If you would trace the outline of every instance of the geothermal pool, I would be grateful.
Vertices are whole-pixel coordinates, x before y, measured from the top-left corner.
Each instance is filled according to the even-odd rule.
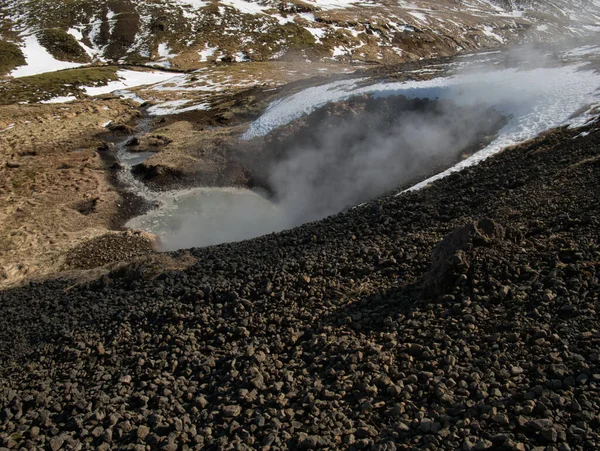
[[[397,171],[398,165],[407,165],[406,161],[393,160],[394,137],[400,136],[405,142],[421,143],[428,153],[422,158],[416,150],[407,157],[414,160],[440,157],[439,148],[457,133],[443,130],[444,119],[434,123],[428,120],[410,122],[409,133],[401,135],[392,134],[384,139],[369,137],[371,141],[359,158],[354,158],[341,169],[349,171],[328,178],[328,169],[336,166],[340,154],[340,133],[335,132],[322,140],[331,144],[326,150],[303,149],[300,154],[291,155],[274,168],[271,177],[272,187],[277,194],[277,205],[251,191],[227,188],[217,189],[198,189],[149,194],[159,207],[130,221],[127,226],[154,233],[160,237],[161,249],[166,250],[203,246],[246,239],[296,226],[309,221],[318,219],[364,201],[351,190],[368,190],[374,186],[379,189],[368,193],[371,199],[390,190],[388,185],[377,185],[382,179],[393,180],[398,176],[396,187],[405,181],[400,178],[406,173]],[[409,189],[419,189],[434,180],[477,163],[509,146],[535,137],[545,131],[558,126],[581,126],[591,118],[591,109],[600,104],[600,74],[586,64],[591,54],[587,48],[585,53],[573,49],[563,52],[558,60],[539,58],[533,66],[529,57],[524,54],[528,64],[517,67],[508,67],[498,64],[507,56],[502,53],[487,54],[451,64],[460,66],[452,75],[424,81],[385,82],[356,79],[337,81],[309,88],[275,102],[256,120],[249,127],[242,139],[249,139],[264,135],[329,103],[364,95],[379,98],[401,96],[411,99],[449,100],[464,108],[474,105],[487,105],[505,116],[507,121],[491,141],[453,165]],[[315,183],[316,174],[328,183]],[[312,208],[316,204],[323,204],[321,210]],[[595,48],[594,56],[600,54],[600,48]]]
[[[250,190],[233,188],[198,188],[157,195],[155,199],[161,206],[129,221],[126,227],[148,231],[159,237],[159,249],[166,251],[189,247],[191,242],[195,247],[207,246],[227,242],[238,241],[255,237],[271,232],[281,230],[284,226],[277,206],[258,194]]]

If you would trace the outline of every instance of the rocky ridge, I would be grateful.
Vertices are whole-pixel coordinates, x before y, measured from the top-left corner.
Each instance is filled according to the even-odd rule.
[[[357,63],[395,63],[409,60],[452,55],[460,51],[470,51],[520,42],[553,40],[556,36],[577,37],[596,31],[600,9],[596,3],[582,0],[562,0],[551,3],[538,1],[487,1],[483,0],[455,1],[419,0],[411,3],[386,0],[349,2],[339,0],[275,1],[225,0],[221,1],[181,0],[142,1],[118,0],[109,1],[79,0],[72,2],[48,0],[3,0],[0,4],[0,69],[6,73],[24,62],[19,52],[38,42],[59,61],[149,64],[179,69],[197,69],[207,62],[291,60],[333,60]]]

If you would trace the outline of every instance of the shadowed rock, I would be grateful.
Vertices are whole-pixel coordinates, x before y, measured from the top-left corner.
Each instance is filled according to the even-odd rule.
[[[504,241],[506,234],[505,229],[499,224],[488,218],[484,218],[478,221],[467,224],[455,230],[444,238],[434,249],[432,253],[432,266],[425,279],[424,288],[427,296],[442,296],[454,287],[459,276],[466,273],[470,267],[473,249],[482,246],[487,246]]]

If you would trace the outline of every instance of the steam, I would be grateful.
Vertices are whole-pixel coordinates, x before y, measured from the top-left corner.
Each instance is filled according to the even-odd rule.
[[[269,176],[270,186],[276,194],[276,202],[286,219],[287,226],[293,226],[321,218],[374,198],[415,178],[429,173],[435,169],[444,168],[456,160],[462,150],[471,144],[478,135],[490,133],[501,117],[481,108],[459,109],[454,102],[396,101],[387,100],[397,109],[392,117],[374,112],[359,114],[349,118],[332,117],[311,126],[311,146],[293,146],[286,152],[288,157],[272,166]],[[387,99],[372,99],[370,103],[383,102]]]

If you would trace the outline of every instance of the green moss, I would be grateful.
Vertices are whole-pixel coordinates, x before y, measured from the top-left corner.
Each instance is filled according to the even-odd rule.
[[[43,47],[45,47],[57,60],[84,63],[89,62],[90,58],[79,44],[75,38],[62,29],[55,28],[38,31],[37,36],[40,43]]]
[[[25,57],[18,46],[12,43],[0,39],[0,75],[6,74],[18,66],[23,65],[26,63]]]
[[[68,94],[79,95],[83,93],[82,86],[101,86],[118,79],[116,72],[118,67],[112,66],[110,67],[90,67],[65,70],[9,80],[0,85],[0,104],[10,104],[23,101],[34,102]]]
[[[266,61],[273,58],[273,56],[279,53],[288,53],[295,54],[302,50],[309,50],[311,51],[317,47],[315,38],[309,31],[294,23],[288,23],[283,25],[277,25],[270,28],[267,33],[261,34],[257,34],[253,42],[248,44],[245,49],[246,53],[249,54],[254,61]]]

